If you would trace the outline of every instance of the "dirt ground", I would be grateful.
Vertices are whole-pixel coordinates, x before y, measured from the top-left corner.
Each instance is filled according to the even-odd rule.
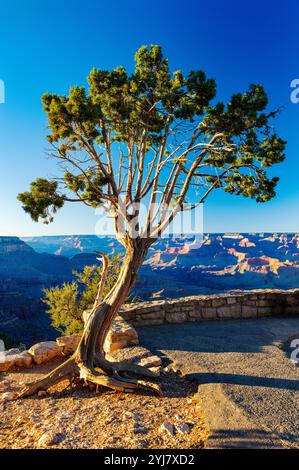
[[[43,396],[35,396],[16,401],[0,402],[0,448],[102,448],[182,448],[189,449],[202,448],[208,436],[200,405],[194,396],[198,387],[171,371],[161,375],[160,382],[163,392],[162,398],[146,392],[132,393],[116,393],[102,387],[98,392],[90,390],[88,386],[71,388],[67,382],[62,382]],[[0,374],[0,381],[8,382],[10,390],[20,389],[20,384],[35,379],[58,365],[59,361],[53,361],[42,366],[33,366],[27,369],[14,369],[4,374]],[[147,356],[149,352],[137,346],[118,352],[116,359]],[[181,433],[174,427],[174,436],[160,427],[165,421],[172,424],[187,423],[190,431]]]

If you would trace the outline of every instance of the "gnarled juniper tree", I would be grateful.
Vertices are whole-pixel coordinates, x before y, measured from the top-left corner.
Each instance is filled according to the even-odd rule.
[[[157,384],[140,381],[138,377],[154,378],[154,374],[142,367],[124,362],[111,362],[104,357],[103,344],[111,323],[135,282],[136,276],[150,247],[172,221],[188,200],[190,209],[203,202],[213,190],[221,189],[229,193],[252,198],[259,202],[266,202],[274,196],[278,178],[267,176],[266,170],[274,164],[283,161],[285,142],[278,137],[270,122],[278,112],[267,112],[268,98],[262,86],[252,84],[246,92],[234,94],[228,103],[215,102],[216,82],[208,78],[203,71],[192,71],[186,76],[181,71],[171,72],[159,46],[143,47],[136,52],[134,73],[130,74],[121,66],[112,71],[93,69],[88,78],[89,88],[72,87],[68,95],[46,94],[41,98],[48,117],[50,133],[47,138],[53,149],[51,156],[57,160],[63,176],[50,181],[39,178],[32,183],[30,190],[19,195],[24,208],[35,221],[51,222],[54,214],[67,202],[81,202],[93,208],[104,207],[114,219],[116,236],[125,248],[125,257],[117,280],[112,289],[102,298],[104,276],[77,350],[69,359],[45,377],[25,387],[19,396],[24,396],[49,387],[63,379],[78,376],[88,381],[118,390],[134,389],[149,386],[160,392]],[[148,211],[143,224],[139,221],[141,201],[145,201]]]

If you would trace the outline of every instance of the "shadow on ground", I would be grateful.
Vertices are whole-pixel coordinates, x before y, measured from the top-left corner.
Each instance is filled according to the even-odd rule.
[[[279,448],[283,445],[284,437],[275,436],[271,436],[271,442],[269,442],[268,435],[267,433],[261,430],[257,429],[252,430],[248,433],[248,429],[243,429],[235,431],[224,429],[219,429],[211,434],[216,448],[217,446],[217,442],[221,442],[221,448],[230,448],[228,449],[237,448],[257,448],[255,449],[264,448],[271,448],[275,449]],[[289,436],[290,440],[296,438],[296,436]]]
[[[276,378],[262,377],[250,375],[231,374],[221,373],[206,373],[202,373],[188,374],[184,377],[200,385],[205,384],[211,383],[241,385],[245,386],[262,387],[282,389],[295,390],[299,390],[299,380],[292,380]]]

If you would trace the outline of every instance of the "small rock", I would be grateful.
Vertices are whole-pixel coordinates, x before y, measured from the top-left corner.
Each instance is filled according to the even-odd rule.
[[[136,440],[132,442],[135,444],[135,448],[138,449],[146,449],[148,447],[149,443],[149,441],[144,439],[140,439],[142,440]]]
[[[15,365],[16,358],[20,355],[21,351],[17,348],[15,348],[5,351],[0,351],[0,372],[4,372],[6,371]]]
[[[161,366],[161,358],[157,356],[149,356],[151,357],[146,357],[141,359],[139,363],[141,366],[149,368],[153,367],[157,367]]]
[[[46,447],[54,445],[59,443],[65,440],[65,435],[61,433],[52,431],[48,431],[50,432],[46,432],[39,438],[38,442],[38,446],[42,447]]]
[[[0,393],[7,392],[9,390],[10,386],[10,382],[8,381],[4,381],[0,382]]]
[[[165,367],[162,370],[162,371],[165,375],[170,374],[176,373],[175,372],[172,365],[169,365]]]
[[[125,411],[123,417],[126,419],[135,419],[133,420],[138,421],[141,417],[141,415],[139,413],[135,412]]]
[[[56,341],[58,345],[62,350],[63,355],[69,355],[75,352],[80,341],[81,337],[81,335],[77,334],[73,334],[73,335],[58,337]]]
[[[148,433],[148,429],[144,426],[138,423],[135,423],[134,425],[133,432],[136,434],[146,434]]]
[[[17,397],[17,393],[15,392],[5,392],[7,393],[2,393],[0,396],[0,400],[5,402],[8,401],[12,401],[16,399]]]
[[[26,423],[26,421],[24,417],[20,416],[19,415],[16,419],[15,423],[18,425],[21,425]]]
[[[105,422],[105,424],[111,424],[111,423],[116,421],[119,419],[115,416],[111,416],[107,418]]]
[[[44,390],[39,390],[37,395],[39,396],[37,397],[43,397],[47,395],[47,392]]]
[[[33,421],[35,423],[40,423],[41,420],[40,417],[39,417],[35,415],[33,415],[32,417],[31,415],[31,419],[30,417],[31,421]]]
[[[161,367],[152,367],[148,369],[156,375],[156,377],[160,377],[161,373]]]
[[[188,423],[184,422],[180,422],[175,425],[176,430],[181,434],[185,434],[190,432],[190,427]]]
[[[172,436],[174,435],[174,427],[171,423],[167,422],[164,422],[160,427],[160,432],[167,433]]]
[[[20,349],[16,348],[11,348],[13,349],[10,349],[6,351],[5,352],[6,356],[15,356],[19,354],[20,354],[21,350],[20,352]]]
[[[80,428],[78,426],[74,426],[72,429],[71,433],[74,434],[76,434],[80,432]]]

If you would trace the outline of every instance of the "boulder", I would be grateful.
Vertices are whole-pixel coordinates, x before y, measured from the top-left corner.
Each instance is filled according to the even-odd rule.
[[[138,336],[137,332],[134,327],[130,325],[121,317],[117,316],[113,322],[111,327],[106,338],[104,345],[104,349],[106,353],[111,352],[118,349],[121,349],[129,345],[135,345],[139,343]]]
[[[129,345],[133,345],[138,344],[138,336],[135,328],[130,325],[122,318],[119,315],[113,322],[104,344],[104,349],[106,353],[121,349]],[[68,355],[73,354],[77,347],[79,343],[81,337],[80,333],[68,336],[63,336],[56,339],[57,344],[61,350],[63,355]],[[89,313],[89,310],[83,311],[83,316],[86,322]]]
[[[74,353],[79,343],[81,336],[80,334],[72,334],[74,335],[64,336],[60,337],[56,339],[56,342],[61,349],[64,356],[65,355],[70,355]]]
[[[15,365],[16,358],[17,358],[20,353],[21,353],[19,349],[15,348],[9,350],[0,352],[0,372],[4,372],[6,371]]]
[[[42,364],[47,362],[54,358],[62,356],[62,352],[61,349],[55,341],[49,341],[45,342],[41,342],[34,345],[28,351],[36,364]]]
[[[0,372],[5,372],[11,368],[14,364],[14,361],[10,360],[6,358],[2,359],[1,357],[0,359]]]
[[[32,363],[32,357],[29,353],[28,351],[23,351],[18,354],[15,355],[15,361],[14,365],[18,367],[29,367]]]

